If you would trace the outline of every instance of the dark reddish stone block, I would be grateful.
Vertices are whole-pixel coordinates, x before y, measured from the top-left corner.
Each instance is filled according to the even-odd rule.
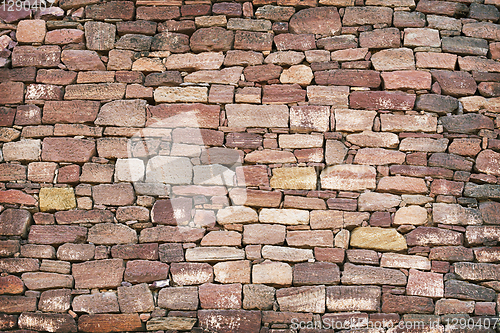
[[[30,311],[36,311],[37,307],[36,305],[37,301],[37,297],[13,296],[0,296],[0,312],[9,314],[25,312]]]
[[[6,330],[13,329],[17,326],[17,322],[18,316],[14,315],[0,314],[0,329],[2,330]]]
[[[16,115],[16,108],[0,107],[0,126],[12,126],[14,123],[14,119]]]
[[[369,224],[374,227],[387,227],[391,226],[392,222],[391,214],[388,212],[376,212],[372,213],[369,220]]]
[[[310,66],[312,71],[315,72],[326,71],[340,68],[339,63],[336,61],[330,61],[326,62],[319,62],[311,63]],[[326,74],[323,74],[325,79],[328,77]],[[317,84],[321,84],[319,83],[316,81]],[[321,83],[321,79],[320,77],[320,81]]]
[[[500,73],[482,72],[472,71],[472,73],[473,77],[476,82],[500,82]]]
[[[24,99],[24,84],[21,82],[13,82],[9,81],[7,82],[0,83],[0,104],[18,104],[23,103]]]
[[[316,43],[317,47],[322,48],[329,51],[334,51],[344,49],[358,48],[358,43],[356,39],[351,36],[335,36],[333,37],[328,37],[319,39]]]
[[[278,35],[274,37],[274,42],[278,51],[292,50],[299,51],[304,51],[314,49],[316,48],[316,44],[315,39],[313,34],[294,34],[284,33]]]
[[[214,3],[212,7],[212,13],[215,15],[225,15],[228,17],[240,17],[242,14],[242,6],[240,3],[228,2],[222,2],[218,3]]]
[[[181,14],[183,17],[188,16],[203,16],[210,15],[211,11],[211,6],[206,4],[193,4],[191,5],[185,5],[181,6]]]
[[[267,85],[263,87],[262,103],[269,104],[285,104],[297,102],[305,102],[307,92],[303,89],[297,84],[284,84],[282,85]]]
[[[263,139],[262,135],[257,134],[253,133],[242,132],[240,133],[228,133],[226,137],[226,146],[230,148],[256,149],[262,146]]]
[[[41,119],[42,113],[39,107],[35,105],[19,105],[17,109],[15,117],[15,124],[23,126],[24,125],[41,125]]]
[[[196,29],[195,23],[193,21],[189,20],[179,21],[172,20],[168,20],[166,21],[158,24],[158,32],[174,32],[191,35]]]
[[[142,72],[130,71],[117,71],[115,74],[115,79],[117,82],[124,83],[133,83],[142,84],[144,81],[144,75]]]
[[[37,200],[34,197],[19,190],[2,190],[4,191],[0,191],[0,203],[11,204],[16,204],[27,205],[32,206],[37,204]]]
[[[175,6],[160,6],[156,7],[150,6],[141,6],[137,8],[136,15],[136,19],[139,20],[163,21],[169,20],[176,19],[180,17],[180,12],[179,7]]]
[[[76,165],[72,164],[74,165],[70,165],[64,166],[59,168],[57,182],[61,184],[75,184],[79,182],[80,172],[80,165]]]
[[[2,163],[4,164],[0,164],[0,182],[4,182],[20,180],[26,180],[26,168],[24,165],[9,163]]]
[[[12,56],[12,63],[13,67],[22,67],[33,66],[39,68],[53,67],[57,67],[60,63],[61,49],[59,46],[41,46],[37,47],[29,46],[16,46],[13,51]]]
[[[327,202],[328,208],[331,209],[349,211],[356,211],[357,209],[357,200],[355,199],[343,198],[331,198],[327,200]]]
[[[13,255],[17,252],[19,252],[20,248],[19,241],[17,240],[0,240],[0,258],[3,257],[9,257]]]
[[[338,11],[336,7],[319,7],[315,8],[310,8],[301,10],[294,14],[290,20],[289,27],[291,32],[297,34],[302,34],[306,33],[325,35],[332,35],[341,30],[342,24]]]
[[[273,42],[273,34],[269,33],[248,31],[236,31],[235,36],[234,45],[234,49],[246,50],[263,51],[271,51]]]
[[[294,265],[293,270],[293,286],[314,285],[329,285],[338,284],[340,281],[340,272],[339,268],[336,264],[328,262],[316,262],[312,263],[299,263]]]
[[[181,75],[179,71],[165,71],[161,73],[152,73],[147,75],[145,79],[144,85],[148,87],[149,86],[177,86],[183,82]]]
[[[191,212],[193,208],[193,202],[191,198],[174,198],[170,199],[165,199],[157,200],[153,206],[151,213],[151,218],[153,223],[157,224],[170,225],[185,225],[190,221],[191,217]]]
[[[27,9],[21,7],[20,10],[13,10],[9,11],[6,3],[6,5],[0,7],[0,19],[1,19],[7,23],[13,23],[23,19],[29,19],[31,16],[31,10]]]
[[[118,34],[122,35],[129,34],[153,35],[156,33],[157,23],[155,22],[144,20],[139,20],[135,21],[127,21],[117,22],[116,25]]]
[[[242,304],[242,285],[238,283],[239,284],[219,284],[205,283],[198,287],[199,292],[200,306],[204,309],[236,309],[241,308]]]
[[[388,48],[396,48],[400,47],[401,43],[401,34],[399,29],[395,28],[388,28],[384,29],[376,29],[372,31],[361,32],[359,39],[360,47],[365,48],[373,49]]]
[[[459,232],[450,230],[433,227],[418,227],[406,235],[407,242],[408,246],[444,246],[448,245],[455,246],[459,246],[463,244],[463,234]]]
[[[373,91],[353,91],[350,96],[350,107],[357,109],[382,110],[412,110],[416,99],[416,95],[399,92]]]
[[[452,154],[440,153],[433,153],[429,159],[429,166],[434,167],[441,167],[453,170],[470,171],[472,170],[473,162],[472,162],[461,156]]]
[[[128,260],[133,259],[154,260],[158,260],[158,243],[146,243],[144,244],[136,244],[116,245],[111,248],[111,254],[113,258],[125,259]]]
[[[114,19],[131,20],[134,18],[135,10],[134,2],[130,1],[113,1],[92,5],[85,8],[85,17],[91,19],[97,20]]]
[[[317,261],[320,261],[336,263],[343,263],[345,257],[345,253],[344,249],[340,248],[323,248],[315,247],[314,250],[314,254]]]
[[[134,314],[105,314],[83,315],[78,319],[78,330],[82,332],[95,333],[116,332],[139,331],[143,331],[143,326],[138,313]]]
[[[453,298],[470,300],[481,301],[493,301],[496,297],[496,292],[492,289],[482,286],[477,285],[463,281],[455,280],[450,280],[445,282],[445,292],[444,296],[447,298]]]
[[[449,272],[450,267],[450,263],[445,261],[432,261],[431,264],[431,270],[432,272],[445,274]]]
[[[214,330],[220,333],[256,333],[260,332],[261,322],[261,311],[230,310],[199,310],[198,313],[199,324],[203,329]]]
[[[463,182],[459,182],[451,181],[443,179],[437,179],[432,182],[431,187],[431,194],[436,195],[450,195],[457,196],[457,197],[461,196],[464,188],[464,184]]]
[[[457,2],[439,1],[435,1],[423,0],[419,1],[417,6],[416,11],[426,14],[444,15],[447,16],[464,17],[468,15],[469,9],[466,4]]]
[[[42,160],[46,161],[63,162],[74,162],[76,163],[87,162],[96,154],[95,143],[91,141],[82,139],[66,138],[44,138],[42,145]]]
[[[237,182],[239,186],[243,185],[251,187],[252,186],[269,186],[269,179],[268,170],[266,166],[258,165],[252,166],[246,165],[248,166],[242,166],[237,168],[236,171]]]
[[[421,110],[435,112],[439,114],[443,114],[450,113],[454,112],[458,107],[458,101],[455,97],[441,95],[431,94],[423,94],[418,97],[415,105],[416,109]]]
[[[234,35],[233,31],[229,30],[219,27],[211,27],[209,28],[203,28],[196,30],[193,34],[190,39],[190,47],[193,52],[213,52],[226,51],[231,50],[234,40]]]
[[[95,223],[110,223],[114,222],[114,216],[111,211],[98,209],[92,210],[82,210],[60,211],[54,214],[56,220],[58,224],[72,224]]]
[[[275,79],[279,79],[280,75],[282,71],[282,67],[277,65],[271,64],[265,65],[249,66],[244,69],[245,80],[251,82],[263,82]]]
[[[161,262],[156,261],[142,260],[134,260],[132,261],[128,261],[126,267],[124,274],[124,280],[128,282],[134,283],[150,283],[156,281],[164,280],[168,278],[169,265]]]
[[[500,212],[500,203],[492,201],[485,201],[487,202],[482,202],[479,204],[479,208],[481,212],[483,219],[486,224],[500,224],[500,214],[497,212]]]
[[[159,245],[159,258],[161,262],[165,262],[169,263],[176,262],[180,262],[184,261],[184,254],[183,247],[181,243],[165,243],[167,244],[163,244]]]
[[[500,82],[481,82],[478,86],[479,93],[483,96],[488,97],[499,97],[500,95]]]
[[[386,293],[382,297],[382,312],[389,313],[394,313],[405,314],[414,313],[425,314],[423,313],[432,314],[434,311],[434,303],[432,299],[424,297],[416,296],[399,296]]]
[[[28,241],[35,244],[56,245],[67,243],[82,243],[86,241],[87,232],[87,228],[83,227],[76,226],[56,225],[32,225],[28,237]]]
[[[21,236],[25,237],[27,233],[27,230],[31,221],[31,214],[27,210],[21,209],[12,209],[10,208],[3,211],[0,215],[0,235],[5,236]]]
[[[317,71],[314,73],[315,79],[316,84],[321,85],[338,85],[345,86],[362,87],[377,88],[381,85],[381,80],[380,73],[376,71],[370,70],[359,70],[341,69],[339,70],[321,71]]]
[[[93,122],[96,118],[99,111],[100,102],[94,101],[74,100],[76,101],[48,101],[44,104],[42,122],[45,124],[68,123],[82,123]]]
[[[35,67],[23,67],[19,68],[0,68],[0,82],[13,81],[19,81],[23,82],[30,83],[35,81],[35,76],[37,75],[37,71]]]
[[[5,276],[1,276],[0,279],[0,294],[22,294],[24,291],[24,284],[22,280],[18,277],[13,275],[9,275]]]
[[[460,97],[470,95],[474,95],[477,89],[476,83],[472,75],[466,72],[456,72],[440,70],[431,71],[434,80],[438,82],[441,88],[442,93],[446,95],[450,95],[456,97]]]
[[[454,262],[465,261],[473,261],[474,257],[473,250],[462,246],[440,246],[436,247],[433,247],[430,252],[429,257],[430,260],[437,260]]]

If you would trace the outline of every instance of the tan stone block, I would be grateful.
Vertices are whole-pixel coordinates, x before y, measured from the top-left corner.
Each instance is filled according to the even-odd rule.
[[[397,148],[399,143],[399,139],[397,135],[393,133],[376,132],[368,131],[363,131],[365,132],[355,134],[351,134],[347,135],[346,139],[351,143],[362,147],[366,147],[379,148],[379,147],[386,148]]]
[[[404,115],[384,114],[380,116],[381,121],[381,125],[382,131],[391,132],[421,132],[435,132],[437,128],[437,118],[430,115]]]
[[[393,253],[383,253],[380,262],[380,267],[397,268],[402,268],[409,269],[411,268],[423,270],[431,270],[431,261],[426,257],[414,255],[409,255]]]
[[[201,52],[203,53],[195,54],[188,53],[186,54],[174,54],[168,57],[165,65],[167,69],[172,70],[188,70],[192,71],[203,70],[215,70],[220,68],[224,60],[224,54],[221,52]]]
[[[309,223],[309,211],[305,210],[291,209],[281,209],[267,208],[263,208],[259,214],[259,222],[264,223],[274,223],[288,225],[303,225]]]
[[[252,284],[265,284],[275,286],[290,286],[292,283],[292,268],[289,264],[281,262],[264,261],[263,263],[254,265],[252,267]]]
[[[400,194],[426,194],[428,190],[424,179],[402,176],[396,176],[392,177],[384,177],[380,180],[378,185],[377,190],[384,192],[388,192]]]
[[[335,108],[347,108],[349,103],[348,99],[350,90],[348,86],[318,86],[312,85],[307,87],[307,95],[310,105],[329,105]]]
[[[426,224],[428,219],[427,216],[427,209],[419,206],[407,206],[399,209],[395,214],[393,224],[396,225],[422,225]]]
[[[426,68],[441,69],[454,70],[457,60],[457,55],[455,54],[446,53],[424,52],[416,52],[416,64],[417,68]]]
[[[395,49],[389,49],[380,51],[374,54],[371,59],[373,67],[377,70],[381,71],[404,70],[411,70],[415,69],[415,61],[412,49],[406,48],[397,48]]]
[[[34,20],[21,20],[18,24],[16,32],[16,37],[18,42],[23,43],[43,43],[45,38],[46,32],[47,30],[45,21],[40,19],[36,19]]]
[[[315,169],[312,167],[297,167],[295,168],[277,168],[273,169],[273,175],[270,181],[270,186],[274,188],[291,189],[307,189],[311,190],[316,189],[317,183],[317,177]]]
[[[302,249],[286,247],[269,245],[265,245],[262,249],[262,257],[265,259],[269,259],[274,261],[297,262],[304,262],[314,258],[312,249]]]
[[[76,208],[76,201],[74,192],[73,188],[41,188],[39,195],[39,203],[41,212],[48,211],[55,211],[68,210]]]
[[[310,67],[305,65],[295,65],[287,69],[283,70],[280,77],[280,82],[284,84],[298,84],[302,86],[306,86],[309,85],[314,77],[313,73]]]
[[[170,103],[183,102],[206,103],[208,99],[208,89],[205,87],[158,87],[154,92],[154,97],[156,102],[163,102]]]
[[[396,229],[390,228],[368,227],[360,227],[353,230],[351,235],[350,244],[352,247],[377,250],[378,251],[392,251],[396,252],[407,249],[407,245],[404,236],[398,233]]]
[[[373,126],[373,121],[378,112],[374,111],[356,110],[345,109],[334,109],[335,119],[335,125],[336,131],[349,132],[367,131],[371,131]]]

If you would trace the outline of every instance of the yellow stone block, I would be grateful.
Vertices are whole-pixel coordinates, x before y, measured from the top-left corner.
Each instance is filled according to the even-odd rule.
[[[39,199],[40,211],[44,212],[49,211],[55,211],[68,210],[76,208],[76,201],[74,192],[73,188],[41,188],[39,194]]]
[[[376,250],[381,251],[393,251],[395,252],[407,249],[407,244],[404,236],[397,232],[396,229],[390,228],[368,227],[358,227],[352,232],[351,237],[350,244],[352,247]]]
[[[270,185],[274,188],[287,189],[297,189],[312,190],[316,189],[317,185],[317,175],[315,169],[312,167],[292,167],[290,168],[277,168],[273,169],[273,175],[270,181]]]

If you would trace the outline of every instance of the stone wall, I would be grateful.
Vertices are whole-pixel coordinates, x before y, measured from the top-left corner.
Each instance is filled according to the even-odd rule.
[[[26,0],[21,8],[8,2],[0,9],[0,331],[97,332],[165,331],[273,333],[333,331],[368,333],[489,333],[498,315],[497,294],[500,290],[500,163],[500,0],[255,0],[248,2],[197,0],[139,0],[133,1],[58,0],[46,10]],[[409,328],[392,327],[404,320]]]

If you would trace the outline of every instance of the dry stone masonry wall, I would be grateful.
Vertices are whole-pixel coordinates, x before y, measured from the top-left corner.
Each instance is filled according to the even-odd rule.
[[[7,0],[0,7],[0,330],[26,332],[154,332],[289,333],[293,332],[426,333],[491,333],[498,316],[497,294],[500,290],[500,96],[500,0],[255,0],[251,1],[169,0],[107,1],[95,0],[21,1],[22,6]],[[395,327],[402,320],[407,326]]]

